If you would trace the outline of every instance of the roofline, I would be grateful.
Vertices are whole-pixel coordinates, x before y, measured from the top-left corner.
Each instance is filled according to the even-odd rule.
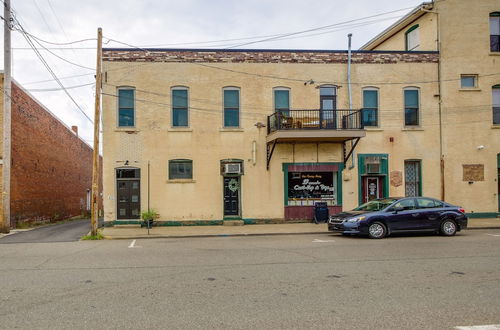
[[[232,52],[236,53],[241,52],[272,52],[281,53],[285,52],[304,53],[348,53],[348,50],[339,50],[297,49],[233,49],[199,48],[103,48],[103,52],[108,51],[137,52]],[[438,51],[419,51],[383,50],[367,50],[362,49],[358,50],[352,50],[352,53],[396,53],[427,54],[438,53]]]
[[[377,35],[362,46],[361,45],[360,50],[368,50],[372,49],[376,47],[386,40],[391,37],[398,32],[405,26],[409,24],[427,13],[422,9],[432,9],[434,4],[434,0],[430,2],[424,2],[416,7],[403,17],[394,23]]]

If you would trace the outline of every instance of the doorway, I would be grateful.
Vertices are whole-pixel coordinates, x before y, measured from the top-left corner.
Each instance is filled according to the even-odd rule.
[[[330,85],[324,85],[320,87],[320,109],[319,128],[334,129],[337,127],[336,105],[336,101],[337,91],[336,86]]]
[[[224,183],[224,217],[240,217],[240,190],[241,192],[240,177],[238,176],[233,176],[229,177],[225,176],[223,177]]]
[[[383,194],[382,192],[383,186],[382,177],[376,176],[366,176],[361,179],[363,180],[362,185],[363,197],[362,202],[365,203],[372,200],[379,198],[382,198]]]
[[[138,219],[140,216],[141,205],[140,207],[140,169],[133,169],[128,168],[124,169],[116,169],[117,195],[117,219]]]

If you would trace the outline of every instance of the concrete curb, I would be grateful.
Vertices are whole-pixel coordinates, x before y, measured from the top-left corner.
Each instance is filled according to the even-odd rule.
[[[221,237],[234,237],[257,236],[273,236],[296,235],[316,235],[335,234],[334,232],[324,231],[317,232],[291,232],[269,233],[246,233],[224,234],[203,234],[195,235],[197,234],[189,235],[144,235],[138,236],[132,235],[116,236],[104,235],[104,239],[109,240],[115,240],[138,239],[146,239],[169,238],[198,238]],[[495,227],[474,227],[465,229],[465,231],[470,230],[491,230],[500,229],[500,225]]]
[[[281,233],[262,233],[224,234],[211,234],[189,235],[160,235],[138,236],[104,236],[104,239],[111,240],[137,239],[145,239],[168,238],[197,238],[220,237],[233,237],[256,236],[270,236],[293,235],[305,235],[328,234],[334,234],[331,232],[323,231],[321,232],[303,232]]]

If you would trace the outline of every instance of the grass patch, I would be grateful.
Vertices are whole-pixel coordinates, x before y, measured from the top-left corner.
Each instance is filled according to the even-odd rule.
[[[82,237],[81,236],[81,240],[103,240],[104,238],[104,236],[98,231],[96,235],[91,235],[89,234]]]

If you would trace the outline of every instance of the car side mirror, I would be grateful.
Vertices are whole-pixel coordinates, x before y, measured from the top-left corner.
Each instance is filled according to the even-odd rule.
[[[398,214],[396,213],[400,212],[404,210],[404,207],[400,206],[396,207],[395,206],[392,210],[394,214]]]

